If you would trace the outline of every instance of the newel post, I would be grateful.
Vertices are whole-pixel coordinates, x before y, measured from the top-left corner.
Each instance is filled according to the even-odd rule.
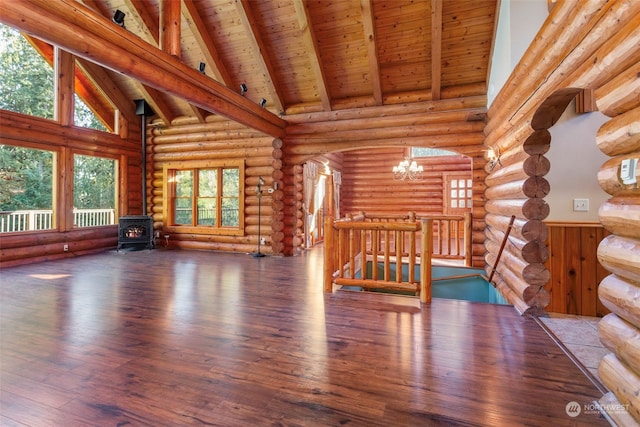
[[[421,244],[420,277],[420,299],[421,303],[431,303],[432,296],[431,281],[432,273],[431,256],[433,248],[433,219],[422,218],[421,221]]]
[[[324,292],[332,292],[333,288],[333,272],[335,271],[334,262],[334,240],[335,242],[333,225],[334,217],[329,216],[325,217],[324,224],[324,270],[323,268],[324,273],[323,277],[324,281]]]

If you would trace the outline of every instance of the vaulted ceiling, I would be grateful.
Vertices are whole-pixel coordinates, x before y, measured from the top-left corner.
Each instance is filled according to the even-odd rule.
[[[248,87],[244,97],[256,104],[265,98],[267,110],[285,119],[287,115],[321,112],[486,94],[488,73],[495,29],[497,0],[140,0],[76,0],[101,16],[111,25],[117,25],[111,21],[117,9],[124,13],[124,27],[128,37],[141,39],[151,47],[167,52],[191,69],[198,70],[202,62],[206,76],[238,93],[242,83]],[[145,98],[165,124],[188,118],[201,121],[215,111],[209,111],[182,98],[177,90],[165,90],[142,83],[119,70],[102,67],[87,59],[78,57],[76,63],[76,90],[103,120],[113,129],[113,110],[132,111],[132,100]],[[53,51],[51,45],[31,39],[42,53],[51,57]]]

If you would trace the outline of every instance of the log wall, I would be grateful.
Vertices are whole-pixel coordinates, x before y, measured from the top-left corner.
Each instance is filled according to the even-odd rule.
[[[393,206],[396,213],[405,213],[412,210],[426,198],[434,204],[425,203],[424,208],[435,212],[435,205],[442,202],[442,193],[435,189],[406,193],[404,200],[395,197],[394,187],[382,185],[382,179],[376,178],[382,193],[373,203],[379,204],[374,207],[363,204],[362,177],[350,172],[354,159],[365,151],[380,150],[380,154],[391,147],[397,147],[386,152],[393,155],[385,164],[380,172],[386,182],[393,181],[390,169],[404,157],[402,150],[412,146],[440,148],[465,155],[470,163],[471,176],[473,180],[473,242],[474,266],[481,266],[483,262],[484,246],[484,181],[487,174],[482,146],[486,99],[484,95],[475,95],[437,101],[431,101],[311,114],[287,115],[286,119],[289,124],[283,145],[284,157],[291,167],[322,156],[343,153],[343,181],[341,189],[342,212],[363,209],[368,212],[379,211],[381,199],[386,198],[387,207]],[[299,200],[292,197],[288,205],[295,210]],[[373,167],[363,167],[358,172],[366,176]],[[447,166],[434,166],[434,170],[444,171]],[[352,196],[357,204],[347,205]],[[358,186],[355,190],[350,188],[351,184]],[[360,154],[350,155],[353,150]]]
[[[154,228],[169,236],[169,246],[182,248],[239,252],[256,252],[258,244],[258,223],[260,223],[260,237],[265,239],[265,244],[261,246],[261,253],[282,255],[285,239],[285,208],[283,200],[287,191],[286,167],[282,164],[282,141],[234,122],[217,119],[210,115],[207,122],[201,123],[174,121],[170,127],[151,127],[148,143],[148,162],[151,174],[150,187],[151,194],[149,208],[154,221]],[[244,233],[240,235],[197,234],[191,231],[183,232],[167,224],[164,202],[164,168],[167,163],[197,161],[200,160],[214,160],[221,163],[227,161],[244,161]],[[265,182],[260,203],[260,216],[258,212],[258,202],[257,185],[260,176]],[[274,232],[276,242],[274,251]],[[268,192],[269,187],[275,191]]]
[[[128,139],[122,139],[116,135],[87,129],[61,125],[53,121],[12,112],[0,110],[0,144],[5,144],[56,151],[58,156],[69,159],[67,165],[72,164],[73,152],[80,149],[84,154],[108,154],[119,159],[121,177],[119,192],[121,196],[117,208],[117,216],[142,214],[142,187],[140,130],[133,127],[128,130]],[[117,247],[118,225],[87,228],[73,228],[71,213],[71,204],[59,200],[58,211],[58,228],[51,230],[3,234],[1,238],[0,257],[0,267],[4,267],[99,252]],[[70,169],[58,170],[56,179],[60,194],[64,193],[71,194],[73,187],[73,174]],[[68,252],[63,249],[64,244],[68,245]],[[58,161],[59,165],[66,163]]]
[[[392,169],[405,156],[406,150],[400,147],[391,147],[366,150],[349,151],[344,153],[344,169],[342,178],[341,199],[343,213],[352,213],[364,212],[373,216],[381,216],[414,212],[421,217],[447,214],[445,203],[446,182],[449,175],[465,176],[469,179],[473,179],[472,160],[464,156],[447,156],[415,159],[424,169],[422,179],[413,181],[407,180],[403,181],[394,179]],[[472,256],[477,266],[483,261],[484,247],[476,244]],[[483,181],[474,183],[472,199],[477,200],[477,194],[483,195]],[[475,241],[482,241],[483,236],[482,231],[475,227]]]
[[[597,260],[597,249],[599,244],[608,233],[599,223],[564,223],[546,222],[549,231],[546,243],[549,255],[545,265],[549,272],[548,282],[545,287],[548,291],[550,296],[550,302],[547,308],[548,312],[589,316],[602,317],[609,312],[598,298],[598,290],[599,284],[609,273]]]
[[[640,244],[639,227],[640,186],[623,184],[619,177],[620,165],[623,159],[640,157],[637,121],[640,104],[638,70],[640,59],[640,2],[629,0],[592,0],[580,2],[558,2],[536,37],[488,111],[485,145],[502,152],[502,166],[491,171],[487,179],[487,211],[493,218],[487,221],[486,241],[488,264],[494,256],[506,215],[514,213],[523,231],[533,221],[535,233],[522,233],[523,240],[507,248],[505,260],[498,269],[497,283],[513,292],[502,292],[521,311],[533,313],[543,312],[549,301],[548,289],[523,274],[528,267],[539,268],[540,261],[525,256],[523,243],[543,241],[550,232],[538,224],[548,213],[544,201],[544,188],[532,193],[524,188],[524,182],[533,177],[541,183],[547,168],[544,145],[535,135],[543,133],[556,122],[572,97],[584,89],[593,90],[598,109],[613,119],[601,127],[597,137],[598,145],[604,153],[612,157],[597,173],[601,187],[613,197],[600,208],[600,220],[609,234],[598,246],[598,260],[611,274],[601,281],[598,292],[603,305],[612,312],[601,323],[600,331],[601,339],[613,353],[602,360],[599,370],[601,379],[613,393],[606,402],[616,401],[625,406],[636,421],[640,421],[640,371],[634,362],[638,350],[629,350],[640,328],[640,307],[637,303],[640,292]],[[625,327],[619,327],[618,319],[623,319]],[[609,413],[615,421],[617,414]],[[539,147],[530,152],[530,146]]]

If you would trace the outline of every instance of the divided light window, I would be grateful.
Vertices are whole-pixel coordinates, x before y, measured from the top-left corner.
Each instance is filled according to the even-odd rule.
[[[168,171],[170,186],[170,192],[173,196],[171,201],[172,225],[177,226],[204,227],[219,229],[231,228],[240,229],[240,169],[236,167],[205,167],[201,168],[173,170]]]

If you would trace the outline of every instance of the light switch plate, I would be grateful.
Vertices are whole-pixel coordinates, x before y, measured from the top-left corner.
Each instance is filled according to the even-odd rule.
[[[580,212],[585,212],[589,211],[589,199],[573,199],[573,211]]]

